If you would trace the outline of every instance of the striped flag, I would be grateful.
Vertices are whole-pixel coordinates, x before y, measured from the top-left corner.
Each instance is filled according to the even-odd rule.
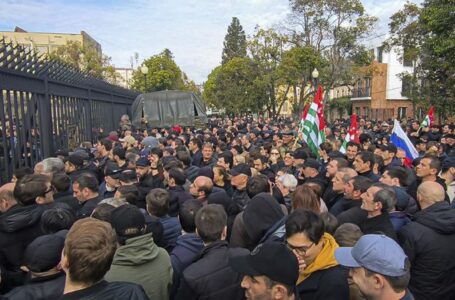
[[[340,150],[341,153],[345,154],[346,152],[347,143],[350,141],[354,141],[358,143],[359,143],[359,139],[357,125],[357,117],[355,113],[354,112],[351,116],[351,121],[350,126]]]
[[[419,155],[417,151],[412,143],[409,139],[408,137],[401,127],[400,123],[395,119],[394,121],[394,125],[390,139],[390,143],[391,142],[398,148],[402,148],[406,153],[406,157],[412,161],[412,160],[416,159]]]
[[[313,101],[309,107],[305,119],[303,121],[303,134],[304,140],[308,145],[310,149],[315,155],[319,157],[319,145],[325,141],[325,136],[324,132],[325,124],[323,116],[322,90],[322,88],[320,85],[313,100]]]
[[[432,123],[433,125],[434,114],[434,110],[433,106],[431,106],[426,116],[422,122],[420,126],[420,128],[427,127],[431,127]]]

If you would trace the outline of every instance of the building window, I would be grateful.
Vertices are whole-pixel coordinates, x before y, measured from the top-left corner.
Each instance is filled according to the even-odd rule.
[[[383,59],[383,47],[378,47],[377,50],[377,61],[380,63],[384,62],[382,61]]]
[[[360,112],[360,107],[356,107],[355,109],[357,117],[358,116],[360,116],[361,110]]]
[[[362,108],[364,109],[364,117],[367,118],[369,117],[369,108],[367,107]]]
[[[371,78],[367,78],[369,77],[365,78],[365,93],[366,97],[370,97],[371,95]]]
[[[408,95],[411,89],[411,79],[407,77],[403,77],[402,80],[402,88],[401,92],[402,96],[404,96]]]
[[[409,58],[409,51],[405,48],[404,47],[403,54],[403,66],[406,67],[413,67],[413,63],[412,59]]]
[[[406,109],[408,108],[404,107],[399,107],[398,110],[398,119],[401,119],[406,118]]]

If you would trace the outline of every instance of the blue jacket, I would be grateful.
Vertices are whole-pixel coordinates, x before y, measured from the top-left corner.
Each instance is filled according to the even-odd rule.
[[[179,221],[177,217],[171,217],[168,215],[158,218],[163,227],[163,243],[165,246],[164,248],[170,253],[175,246],[176,244],[177,238],[181,235],[181,231],[182,229]]]
[[[407,214],[401,211],[395,211],[389,213],[390,220],[392,224],[395,231],[396,232],[398,232],[401,228],[402,227],[407,224],[411,221]]]
[[[201,239],[197,234],[193,233],[190,233],[179,236],[177,239],[176,244],[170,255],[172,267],[174,272],[173,275],[173,282],[171,294],[171,299],[175,295],[178,289],[183,272],[194,260],[198,258],[200,254],[204,247],[204,245]]]

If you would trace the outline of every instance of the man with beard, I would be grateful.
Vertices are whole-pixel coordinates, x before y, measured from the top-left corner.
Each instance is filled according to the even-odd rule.
[[[265,243],[259,245],[249,254],[230,258],[230,264],[234,270],[243,275],[241,287],[245,289],[245,295],[247,299],[268,299],[273,300],[277,299],[286,300],[295,300],[295,285],[299,275],[298,268],[298,261],[296,257],[285,245],[277,243]]]
[[[138,181],[137,185],[139,192],[138,203],[138,207],[145,209],[145,197],[149,191],[155,188],[163,188],[164,185],[156,167],[156,163],[154,161],[154,168],[152,168],[151,164],[147,158],[143,157],[136,162],[136,173],[138,177]],[[158,149],[154,148],[152,149]]]

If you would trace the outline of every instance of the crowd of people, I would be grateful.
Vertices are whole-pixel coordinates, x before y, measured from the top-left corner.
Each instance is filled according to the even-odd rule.
[[[420,155],[413,160],[406,156],[406,151],[390,142],[392,122],[358,118],[359,142],[347,142],[345,154],[339,151],[349,128],[349,121],[341,119],[328,124],[325,130],[326,141],[319,146],[319,153],[312,153],[299,131],[298,122],[291,120],[244,117],[212,118],[204,129],[176,126],[161,128],[135,129],[124,115],[118,130],[99,136],[97,143],[83,142],[78,149],[62,149],[30,168],[15,169],[12,181],[0,187],[0,299],[283,299],[322,300],[375,299],[388,300],[455,299],[455,149],[455,126],[449,123],[423,128],[414,120],[403,120],[402,126]]]

